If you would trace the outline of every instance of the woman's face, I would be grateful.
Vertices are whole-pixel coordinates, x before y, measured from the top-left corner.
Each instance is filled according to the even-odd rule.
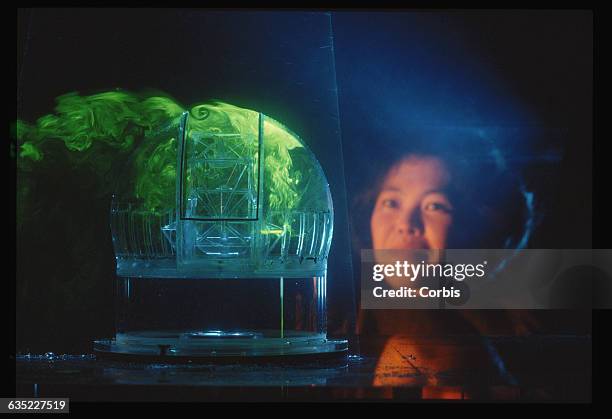
[[[371,217],[371,236],[374,249],[446,249],[449,230],[452,224],[453,207],[447,195],[444,191],[450,178],[447,168],[441,160],[435,157],[423,156],[410,156],[391,168],[384,181]]]

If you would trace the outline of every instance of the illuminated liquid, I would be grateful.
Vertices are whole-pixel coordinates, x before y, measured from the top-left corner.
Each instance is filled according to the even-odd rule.
[[[171,279],[125,278],[119,277],[117,281],[116,312],[117,341],[145,336],[186,340],[245,339],[311,337],[326,337],[326,277],[291,279],[274,278],[266,279]]]

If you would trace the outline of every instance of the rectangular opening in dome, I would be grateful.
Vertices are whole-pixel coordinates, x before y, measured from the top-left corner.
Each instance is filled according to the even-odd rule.
[[[189,114],[185,113],[181,119],[180,138],[178,157],[179,176],[177,180],[177,206],[180,220],[201,221],[255,221],[259,219],[261,171],[262,135],[263,120],[259,115],[259,131],[254,133],[233,133],[197,130],[189,120]]]

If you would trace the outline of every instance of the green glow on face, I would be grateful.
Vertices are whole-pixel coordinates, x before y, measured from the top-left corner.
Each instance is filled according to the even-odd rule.
[[[171,210],[175,205],[177,146],[176,134],[181,113],[186,109],[171,98],[159,95],[147,97],[123,91],[111,91],[83,97],[73,92],[58,97],[55,113],[42,116],[32,125],[20,120],[16,122],[14,128],[18,149],[18,168],[25,170],[33,170],[44,161],[66,162],[66,156],[73,167],[86,164],[98,171],[100,176],[107,176],[114,160],[134,150],[134,178],[132,195],[144,211],[159,213]],[[281,214],[305,204],[310,207],[324,206],[325,197],[321,195],[319,174],[312,166],[312,158],[299,140],[281,124],[267,117],[264,120],[264,205]],[[259,135],[258,112],[217,101],[195,105],[190,108],[189,128],[192,132],[235,134],[244,139],[246,147],[255,147],[257,143],[246,139]],[[284,229],[288,228],[286,219],[280,216],[273,223]],[[203,174],[202,178],[214,184],[214,177]],[[263,234],[278,234],[275,228]],[[64,143],[64,152],[56,145]],[[310,190],[311,183],[317,187]],[[256,148],[253,153],[258,158]]]

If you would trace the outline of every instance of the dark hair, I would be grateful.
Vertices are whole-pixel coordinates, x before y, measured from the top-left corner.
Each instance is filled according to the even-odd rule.
[[[529,210],[526,205],[526,200],[521,188],[520,176],[507,169],[502,155],[492,144],[467,132],[456,130],[444,136],[429,136],[423,134],[411,138],[407,147],[377,145],[376,160],[367,165],[363,173],[370,182],[356,195],[351,208],[351,230],[353,238],[354,251],[372,247],[370,232],[370,218],[378,195],[389,172],[408,157],[434,157],[442,160],[451,175],[447,191],[454,208],[454,219],[449,238],[448,248],[501,248],[516,247],[523,234]]]

